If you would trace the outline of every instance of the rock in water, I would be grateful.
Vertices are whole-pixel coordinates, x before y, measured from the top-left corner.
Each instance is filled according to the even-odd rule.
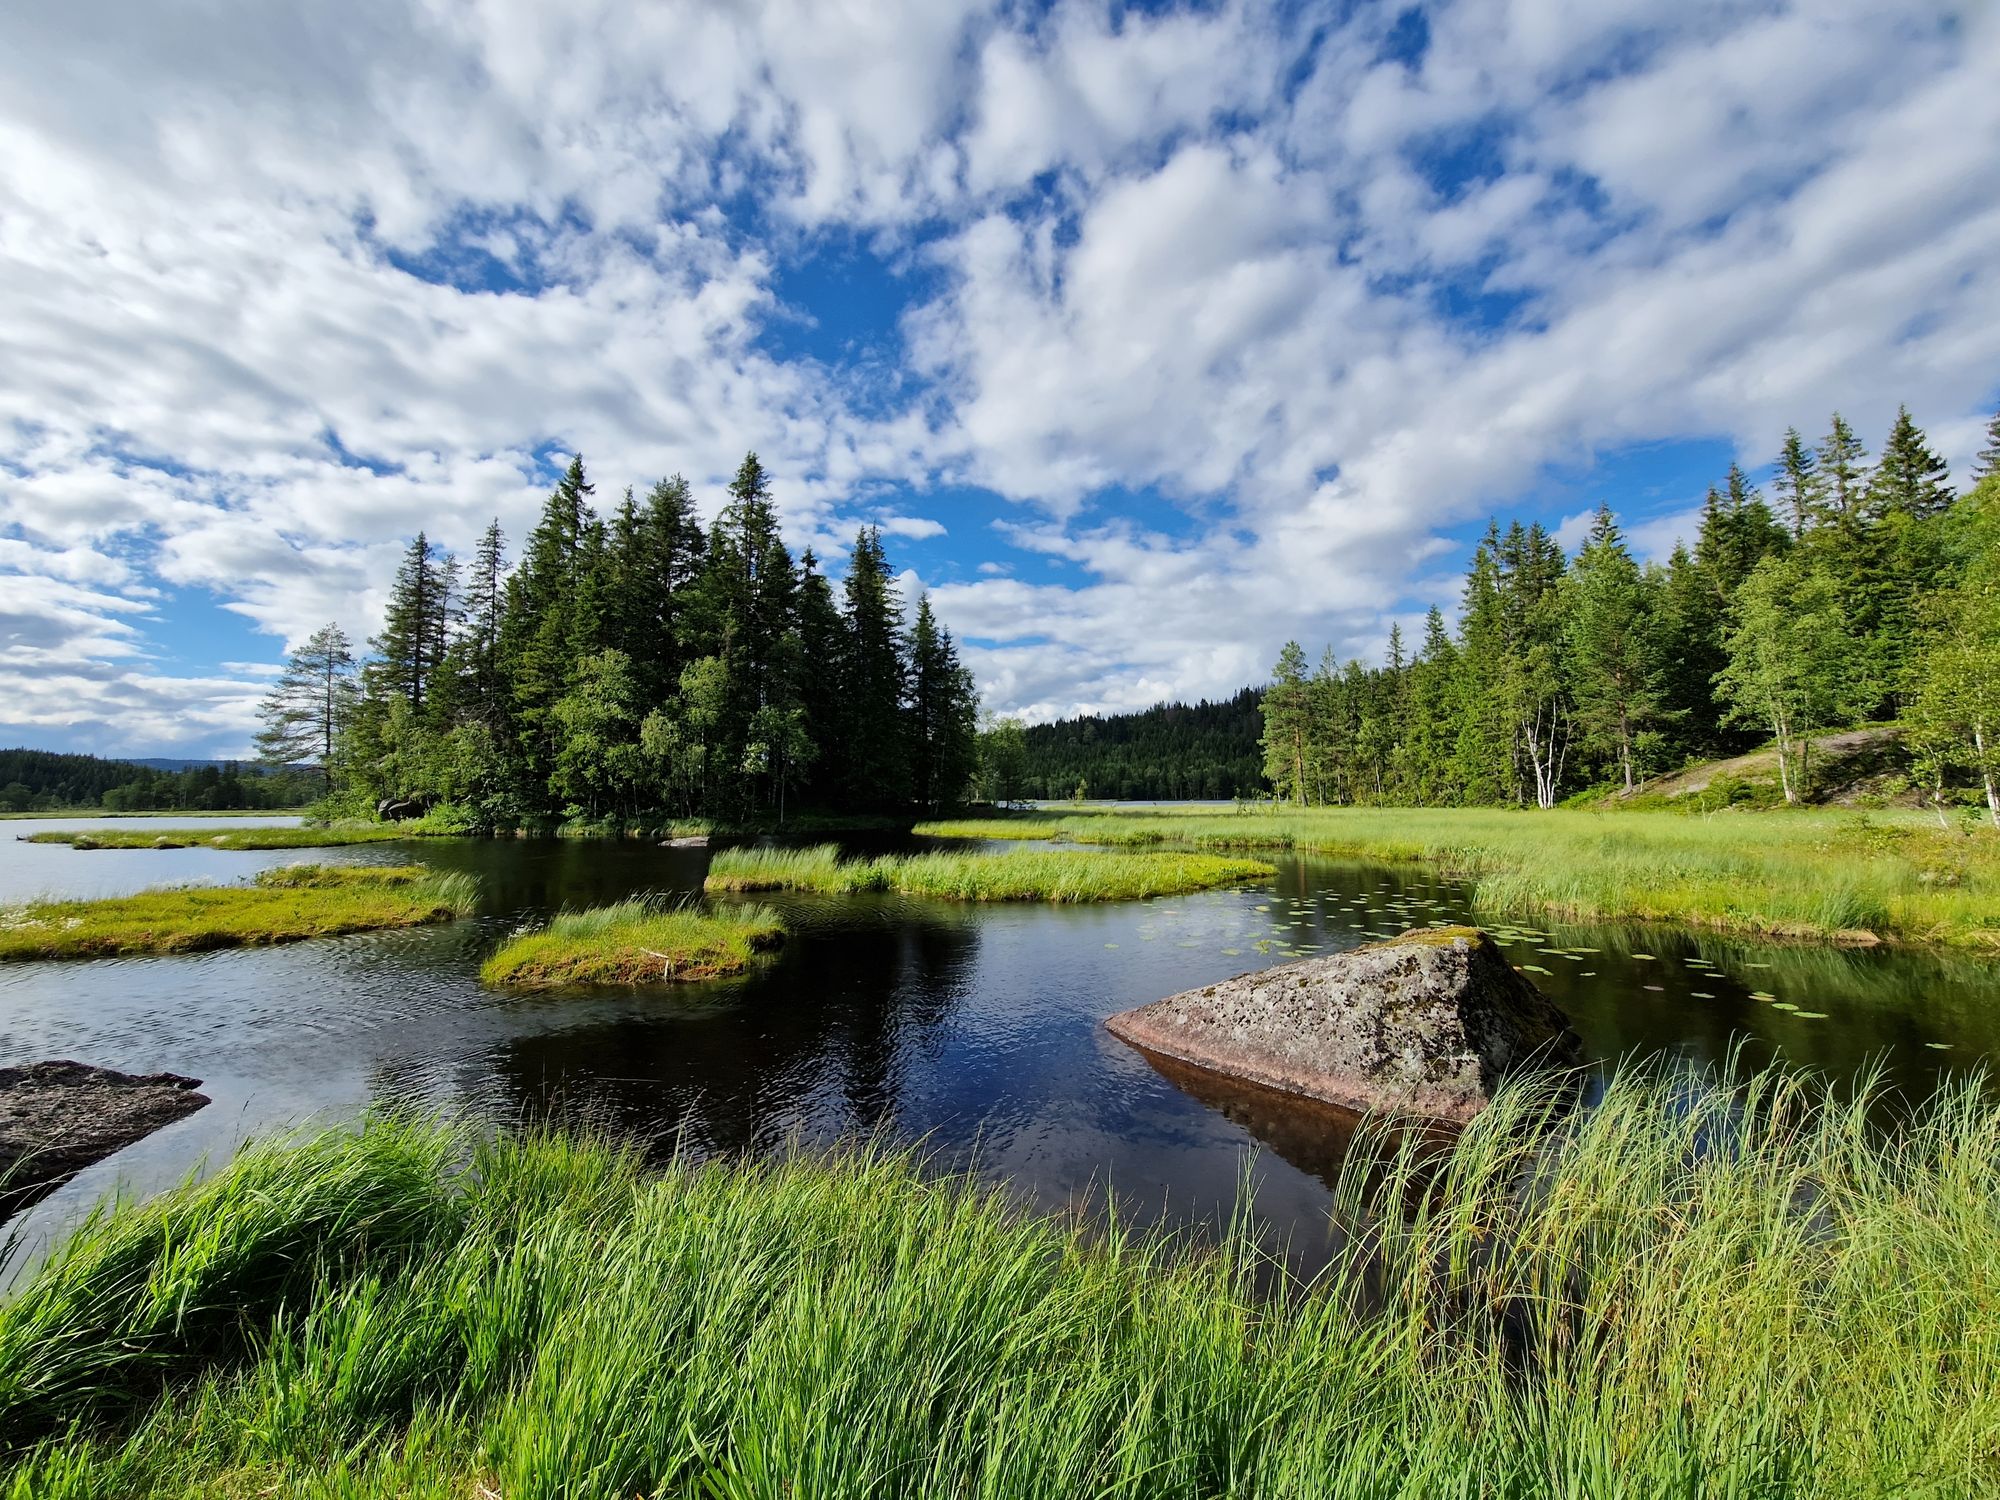
[[[1105,1023],[1111,1032],[1141,1050],[1349,1109],[1390,1110],[1439,1120],[1465,1121],[1484,1107],[1505,1075],[1526,1064],[1573,1066],[1581,1060],[1580,1042],[1561,1010],[1509,964],[1492,939],[1475,928],[1415,929],[1387,942],[1251,973],[1115,1015]]]
[[[201,1081],[167,1073],[139,1076],[70,1061],[46,1061],[27,1066],[0,1068],[0,1198],[31,1195],[208,1104],[208,1097],[194,1091]]]

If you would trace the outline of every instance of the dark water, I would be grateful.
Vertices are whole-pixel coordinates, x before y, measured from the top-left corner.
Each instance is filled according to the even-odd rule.
[[[1309,1258],[1325,1227],[1326,1187],[1349,1122],[1338,1114],[1164,1074],[1101,1030],[1109,1013],[1247,970],[1467,913],[1462,889],[1417,870],[1283,857],[1277,880],[1255,888],[1100,907],[962,906],[889,897],[777,897],[796,935],[779,956],[748,978],[663,992],[509,997],[479,987],[477,964],[510,930],[562,908],[600,904],[639,891],[698,892],[707,853],[608,843],[440,841],[264,855],[207,851],[79,851],[14,844],[0,824],[0,903],[36,893],[237,877],[284,860],[422,861],[480,877],[482,914],[452,926],[204,956],[0,966],[0,1064],[63,1056],[133,1071],[172,1070],[202,1078],[213,1105],[96,1167],[15,1222],[30,1246],[115,1184],[147,1192],[277,1125],[348,1117],[371,1104],[435,1106],[510,1120],[575,1109],[693,1150],[756,1153],[872,1131],[920,1139],[1048,1206],[1098,1202],[1107,1184],[1131,1216],[1210,1223],[1236,1206],[1247,1153],[1257,1148],[1252,1206]],[[1751,1063],[1777,1056],[1843,1076],[1879,1059],[1910,1093],[2000,1047],[2000,976],[1989,963],[1912,953],[1761,945],[1668,929],[1507,927],[1494,919],[1517,962],[1568,1011],[1596,1059],[1662,1051],[1715,1060],[1740,1041]]]

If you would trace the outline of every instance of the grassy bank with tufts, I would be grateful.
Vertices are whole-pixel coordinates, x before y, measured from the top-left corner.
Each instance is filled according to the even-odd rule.
[[[1056,851],[1000,855],[937,853],[844,859],[835,845],[799,849],[731,849],[715,855],[705,884],[712,891],[756,892],[786,889],[835,894],[890,892],[962,901],[1040,901],[1075,903],[1133,899],[1189,892],[1270,877],[1275,868],[1260,861],[1181,853],[1111,854]]]
[[[482,964],[481,979],[490,985],[533,990],[590,985],[640,985],[700,981],[745,972],[757,955],[782,943],[786,931],[775,913],[761,906],[742,905],[721,913],[667,907],[639,898],[604,907],[558,915],[545,928],[511,939]]]
[[[0,961],[14,961],[196,952],[220,948],[267,945],[445,921],[468,914],[475,905],[477,882],[462,874],[440,874],[422,867],[290,865],[260,872],[248,886],[174,886],[117,898],[34,902],[0,910]]]
[[[1151,810],[918,825],[917,832],[962,837],[1039,838],[1124,847],[1171,844],[1210,849],[1277,849],[1383,862],[1418,862],[1474,884],[1474,902],[1487,912],[1564,918],[1669,921],[1772,937],[1949,944],[2000,952],[2000,837],[1982,831],[1944,830],[1920,814],[1811,810],[1716,813],[1554,810],[1341,808],[1288,811]]]
[[[409,1121],[248,1150],[216,1178],[92,1219],[0,1308],[0,1440],[15,1500],[292,1494],[350,1497],[790,1496],[1337,1500],[1958,1497],[2000,1485],[2000,1112],[1974,1085],[1957,1086],[1886,1135],[1868,1125],[1869,1109],[1769,1075],[1732,1088],[1639,1074],[1615,1083],[1601,1109],[1564,1121],[1537,1092],[1510,1090],[1437,1160],[1413,1142],[1355,1157],[1336,1194],[1355,1247],[1311,1288],[1260,1296],[1259,1253],[1239,1234],[1212,1248],[1026,1214],[973,1182],[928,1178],[909,1157],[885,1151],[645,1170],[635,1154],[573,1136],[529,1134],[471,1141],[459,1130]]]

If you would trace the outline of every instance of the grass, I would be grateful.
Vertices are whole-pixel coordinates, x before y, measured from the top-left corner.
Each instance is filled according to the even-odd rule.
[[[835,845],[798,849],[731,849],[714,856],[706,884],[710,890],[749,892],[789,889],[838,894],[883,891],[961,901],[1043,901],[1070,903],[1133,899],[1192,891],[1269,877],[1275,868],[1263,862],[1195,854],[1118,855],[1070,851],[1028,852],[1009,855],[934,853],[844,860]]]
[[[485,983],[524,989],[543,989],[581,985],[633,985],[696,981],[736,974],[748,968],[756,954],[782,942],[785,929],[774,912],[759,906],[738,906],[721,915],[634,898],[605,907],[557,915],[545,928],[511,939],[484,962],[480,975]]]
[[[1059,819],[994,820],[920,825],[917,831],[955,836],[1034,837],[1131,847],[1168,843],[1211,849],[1280,849],[1390,862],[1419,862],[1473,883],[1475,905],[1490,912],[1571,918],[1661,920],[1769,936],[1953,944],[2000,952],[2000,839],[1983,832],[1944,831],[1921,815],[1813,810],[1723,813],[1701,818],[1673,812],[1343,808],[1235,813],[1209,811],[1083,812]]]
[[[194,847],[246,851],[348,846],[426,837],[455,836],[464,832],[457,824],[416,819],[400,823],[345,821],[315,826],[266,827],[220,830],[195,828],[144,830],[139,829],[46,831],[25,837],[27,843],[68,844],[78,849],[172,849]]]
[[[1447,1149],[1378,1140],[1347,1169],[1336,1194],[1353,1248],[1313,1287],[1260,1295],[1260,1253],[1240,1228],[1215,1248],[1022,1212],[999,1193],[880,1148],[757,1164],[680,1162],[652,1175],[632,1152],[576,1135],[525,1133],[478,1140],[445,1125],[378,1120],[357,1131],[249,1148],[217,1177],[86,1222],[0,1309],[0,1440],[15,1500],[106,1496],[554,1497],[1297,1497],[1301,1500],[1958,1497],[2000,1486],[2000,1114],[1976,1082],[1956,1085],[1886,1135],[1869,1127],[1869,1107],[1772,1074],[1730,1085],[1639,1070],[1613,1084],[1601,1108],[1568,1118],[1540,1091],[1512,1089]]]
[[[241,946],[258,946],[449,920],[467,914],[475,904],[476,882],[466,875],[436,873],[422,867],[290,865],[260,872],[249,885],[171,887],[115,898],[32,902],[0,911],[0,962],[190,952]]]

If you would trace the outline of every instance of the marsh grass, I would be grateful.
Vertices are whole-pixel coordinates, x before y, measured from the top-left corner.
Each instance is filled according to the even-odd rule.
[[[543,989],[577,985],[634,985],[705,980],[744,972],[757,954],[781,943],[785,929],[775,913],[759,905],[737,905],[719,914],[637,898],[603,907],[559,914],[545,928],[511,939],[483,963],[480,977],[488,984],[524,989]]]
[[[154,953],[181,953],[240,946],[257,946],[449,920],[472,911],[477,885],[469,875],[436,873],[424,867],[292,865],[261,871],[249,885],[168,887],[115,898],[31,902],[0,910],[0,961],[94,957]]]
[[[930,853],[844,860],[836,846],[826,845],[800,849],[731,849],[714,856],[706,883],[710,890],[749,892],[788,889],[837,894],[883,891],[961,901],[1044,901],[1070,903],[1123,900],[1182,893],[1270,877],[1275,868],[1260,861],[1181,853],[1113,854],[1059,850],[998,855],[989,853]]]
[[[1671,921],[1769,936],[1946,943],[2000,951],[2000,837],[1940,829],[1913,815],[1827,811],[1733,812],[1703,817],[1674,812],[1346,808],[1230,814],[1209,811],[1082,812],[1057,820],[1048,838],[1131,848],[1166,843],[1213,849],[1281,849],[1389,862],[1419,862],[1473,884],[1474,905],[1491,912],[1573,918]],[[966,836],[1026,836],[1026,821],[1001,819],[992,834],[975,834],[981,821],[918,826],[920,831]]]
[[[1611,1084],[1600,1108],[1568,1117],[1548,1090],[1513,1089],[1446,1149],[1378,1138],[1346,1169],[1335,1193],[1353,1248],[1314,1286],[1260,1295],[1265,1262],[1242,1226],[1214,1246],[1024,1213],[997,1192],[878,1147],[756,1164],[679,1162],[652,1176],[631,1151],[577,1136],[532,1133],[477,1140],[450,1126],[378,1120],[356,1133],[251,1148],[216,1178],[90,1220],[0,1310],[0,1429],[16,1500],[135,1495],[856,1497],[1290,1497],[1326,1499],[1968,1496],[2000,1484],[2000,1117],[1977,1081],[1956,1084],[1885,1133],[1869,1125],[1881,1106],[1772,1074],[1733,1083],[1638,1070]]]

